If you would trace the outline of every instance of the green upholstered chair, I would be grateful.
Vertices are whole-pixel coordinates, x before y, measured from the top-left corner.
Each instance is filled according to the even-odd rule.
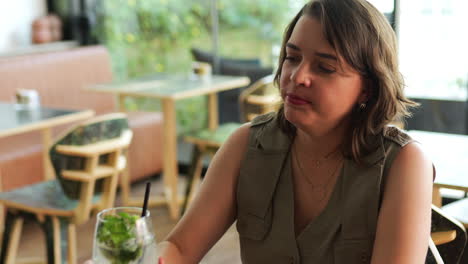
[[[185,141],[193,144],[192,160],[188,174],[188,181],[185,193],[185,200],[182,209],[183,213],[193,198],[201,179],[202,167],[203,158],[207,155],[213,155],[233,132],[242,124],[240,123],[224,123],[214,130],[207,129],[195,132],[186,136]],[[281,101],[278,90],[273,83],[273,76],[269,75],[259,80],[243,91],[239,98],[239,104],[243,121],[250,121],[256,116],[277,110]]]
[[[92,213],[113,206],[118,180],[118,175],[126,166],[126,152],[133,137],[125,114],[115,113],[94,118],[73,128],[57,140],[50,148],[49,154],[56,176],[55,180],[49,180],[7,192],[0,193],[0,202],[5,206],[6,215],[0,263],[12,264],[17,263],[15,259],[24,219],[28,218],[38,222],[46,235],[47,263],[51,264],[64,263],[76,263],[76,226],[85,223],[90,217]]]

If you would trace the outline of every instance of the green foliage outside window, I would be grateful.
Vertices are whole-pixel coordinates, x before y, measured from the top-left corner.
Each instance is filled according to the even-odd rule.
[[[211,31],[210,0],[99,0],[95,10],[97,21],[95,32],[98,38],[109,50],[112,60],[115,80],[122,80],[162,72],[188,74],[192,60],[189,50],[194,46],[208,51],[212,49]],[[231,57],[260,57],[265,64],[273,64],[271,51],[273,45],[278,45],[286,22],[296,10],[292,10],[300,0],[218,0],[220,45],[219,50],[221,55]],[[183,100],[177,103],[178,130],[184,132],[204,127],[207,121],[205,109],[206,101],[204,97]],[[158,110],[160,106],[157,101],[146,99],[133,99],[126,102],[126,107],[130,109]]]

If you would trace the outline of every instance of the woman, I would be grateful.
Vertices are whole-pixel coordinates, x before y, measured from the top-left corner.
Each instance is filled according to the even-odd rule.
[[[408,114],[407,108],[415,104],[404,97],[402,80],[398,71],[395,35],[381,13],[365,0],[311,0],[295,17],[286,31],[276,77],[284,103],[278,113],[261,116],[238,129],[219,150],[212,162],[201,188],[192,206],[162,244],[162,255],[167,264],[186,263],[197,263],[236,219],[240,240],[242,262],[247,263],[423,263],[427,252],[430,230],[431,198],[433,173],[431,163],[416,144],[403,131],[387,126],[392,120]]]

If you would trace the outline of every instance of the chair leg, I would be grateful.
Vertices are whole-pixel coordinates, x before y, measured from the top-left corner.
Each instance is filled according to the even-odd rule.
[[[184,203],[182,207],[182,214],[185,213],[185,212],[188,207],[188,205],[193,197],[197,184],[200,180],[202,167],[202,162],[203,154],[199,147],[195,145],[193,148],[192,155],[192,159],[188,175],[187,183],[185,192]]]
[[[68,264],[76,264],[77,256],[76,247],[77,249],[76,240],[76,228],[75,224],[69,222],[67,230],[68,236],[68,244],[67,242],[68,249],[67,247],[68,255]]]
[[[60,220],[54,216],[49,216],[42,225],[44,230],[46,242],[47,256],[47,264],[60,264],[62,259],[61,240]]]
[[[5,222],[5,229],[3,234],[2,251],[1,249],[0,263],[11,264],[16,264],[16,254],[17,254],[22,230],[23,222],[23,217],[15,215],[7,211]]]
[[[436,186],[433,187],[432,199],[432,203],[436,206],[440,208],[441,206],[442,208],[442,199],[440,191],[440,188]]]
[[[3,235],[5,224],[5,210],[6,210],[3,204],[0,201],[0,237],[3,237]],[[3,181],[1,173],[1,169],[0,171],[0,191],[3,191],[3,187],[2,183]]]
[[[3,233],[5,229],[4,230],[5,226],[5,209],[3,205],[3,204],[0,203],[0,237],[3,237]]]
[[[443,264],[444,262],[432,239],[430,237],[429,240],[429,248],[426,259],[425,263],[428,264]]]
[[[52,218],[51,216],[52,221],[53,235],[53,249],[55,258],[54,259],[54,264],[61,264],[62,255],[61,248],[61,238],[60,225],[60,221],[57,217],[53,216]]]
[[[102,200],[102,205],[97,209],[102,210],[106,208],[110,208],[114,206],[115,202],[115,195],[118,183],[118,181],[119,173],[115,173],[112,177],[107,178],[104,180],[103,189],[103,193],[107,193],[107,198],[103,199]]]

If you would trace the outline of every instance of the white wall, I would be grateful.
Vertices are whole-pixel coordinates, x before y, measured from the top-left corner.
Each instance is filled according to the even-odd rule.
[[[24,47],[31,44],[31,23],[36,18],[46,14],[46,0],[0,0],[0,53],[17,47]]]

